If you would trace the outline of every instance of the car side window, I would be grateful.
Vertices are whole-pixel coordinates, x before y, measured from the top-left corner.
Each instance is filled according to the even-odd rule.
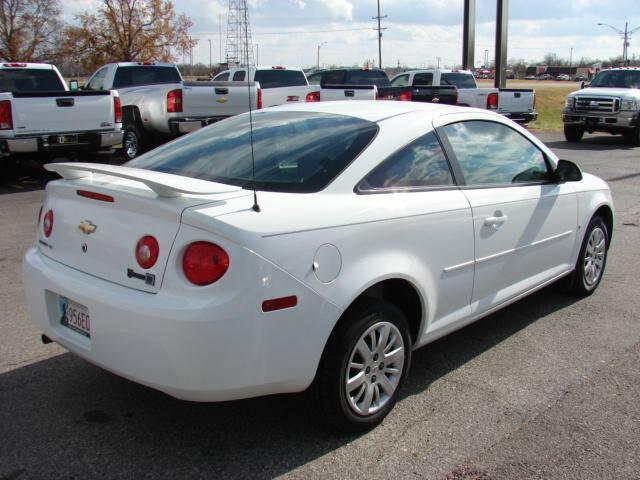
[[[246,71],[242,70],[234,73],[232,80],[233,81],[244,81],[245,79],[245,72]]]
[[[105,67],[97,71],[85,87],[86,90],[92,90],[96,91],[99,90],[103,90],[103,86],[105,77],[107,72],[107,68]]]
[[[319,85],[321,81],[321,79],[322,73],[318,72],[308,75],[307,78],[309,85]]]
[[[413,85],[420,85],[431,86],[433,83],[433,73],[418,73],[414,75]]]
[[[467,185],[473,186],[490,185],[502,185],[528,183],[543,183],[549,181],[550,177],[544,154],[532,142],[516,131],[504,124],[490,121],[473,120],[455,123],[442,127],[454,153]]]
[[[401,75],[395,78],[391,81],[391,86],[394,87],[403,87],[408,86],[409,82],[408,83],[409,75],[404,74],[406,75]]]
[[[212,80],[216,81],[227,81],[229,77],[229,72],[225,72],[218,75]]]
[[[333,71],[328,71],[324,73],[323,83],[329,85],[338,85],[344,83],[344,70],[337,70]]]
[[[454,184],[449,165],[438,140],[434,132],[429,132],[391,155],[363,179],[358,186],[358,191],[373,191],[383,189],[404,189],[440,186],[449,186]]]

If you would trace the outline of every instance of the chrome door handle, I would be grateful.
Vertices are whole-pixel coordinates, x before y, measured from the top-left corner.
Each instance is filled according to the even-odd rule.
[[[497,216],[487,217],[485,218],[484,223],[485,226],[490,226],[494,227],[505,222],[507,218],[507,216],[503,215],[504,216],[495,217]]]

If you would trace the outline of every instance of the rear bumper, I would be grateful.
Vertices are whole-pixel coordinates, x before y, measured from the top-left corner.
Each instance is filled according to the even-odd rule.
[[[526,124],[537,120],[538,116],[538,112],[507,112],[505,113],[500,113],[504,116],[514,121],[519,123]]]
[[[617,114],[605,115],[586,112],[577,112],[569,111],[565,109],[562,115],[564,125],[581,126],[588,130],[607,130],[628,129],[635,128],[638,124],[639,114],[636,112],[621,112]]]
[[[169,121],[169,128],[172,135],[177,136],[192,132],[211,124],[229,117],[227,116],[212,116],[210,117],[196,117],[174,118]]]
[[[64,132],[4,139],[0,139],[2,143],[2,150],[4,154],[33,153],[40,153],[45,152],[49,153],[62,152],[85,151],[92,151],[110,148],[114,146],[122,143],[123,130],[116,130],[114,131],[84,132]],[[72,135],[75,139],[74,143],[64,144],[59,142],[59,137],[67,137]]]
[[[160,292],[152,294],[121,286],[75,270],[46,257],[35,247],[26,252],[23,262],[23,279],[29,313],[34,324],[51,339],[90,362],[116,374],[181,399],[196,401],[220,401],[304,390],[312,381],[325,343],[341,311],[260,257],[251,253],[248,261],[263,275],[286,290],[298,295],[298,307],[263,314],[254,302],[274,293],[265,292],[263,282],[246,280],[246,287],[213,300],[189,297],[187,287],[180,295]],[[58,312],[58,296],[67,297],[88,307],[91,320],[91,339],[61,325]]]

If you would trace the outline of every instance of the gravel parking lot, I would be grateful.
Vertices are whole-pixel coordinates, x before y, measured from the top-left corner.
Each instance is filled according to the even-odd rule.
[[[26,181],[17,173],[0,184],[0,262],[0,480],[51,479],[123,479],[270,478],[278,476],[293,478],[561,479],[640,479],[640,300],[638,285],[640,266],[640,149],[627,146],[621,137],[590,136],[579,145],[566,144],[560,133],[539,134],[560,156],[609,181],[616,204],[615,232],[606,273],[598,292],[585,300],[570,298],[551,287],[416,352],[407,386],[399,403],[380,427],[361,436],[337,436],[316,421],[316,408],[308,393],[217,404],[199,404],[179,401],[96,368],[53,344],[41,345],[38,331],[29,323],[22,294],[20,263],[23,252],[33,240],[36,219],[43,196],[41,175]]]

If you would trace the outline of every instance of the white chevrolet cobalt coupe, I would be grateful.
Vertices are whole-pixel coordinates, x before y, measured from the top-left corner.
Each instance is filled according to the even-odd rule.
[[[123,166],[75,163],[47,165],[64,178],[48,184],[35,244],[24,257],[24,282],[30,314],[46,341],[53,340],[83,358],[114,373],[185,400],[218,401],[305,390],[313,384],[329,421],[342,430],[363,430],[379,423],[391,411],[409,369],[412,351],[562,278],[573,294],[588,295],[596,289],[602,277],[612,233],[613,204],[607,183],[556,157],[543,143],[514,123],[492,112],[440,105],[381,101],[298,104],[273,108],[224,120],[159,148]]]

